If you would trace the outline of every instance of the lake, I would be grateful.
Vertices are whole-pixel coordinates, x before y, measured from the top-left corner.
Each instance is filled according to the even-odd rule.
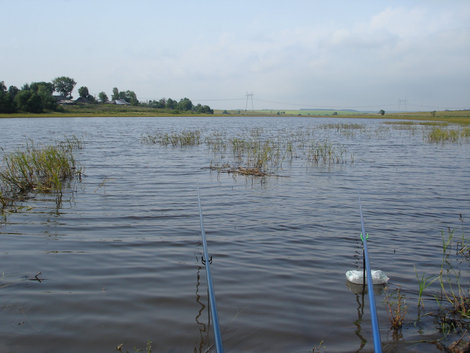
[[[358,198],[361,198],[372,268],[384,270],[390,278],[389,289],[400,287],[409,308],[401,335],[392,334],[383,289],[377,288],[376,303],[384,352],[441,352],[432,341],[440,337],[432,318],[417,321],[418,274],[438,275],[442,256],[442,233],[453,227],[456,235],[469,234],[470,198],[470,143],[429,144],[423,136],[428,126],[391,125],[382,120],[271,117],[175,117],[171,118],[60,118],[0,119],[0,145],[5,153],[17,150],[31,138],[36,144],[49,144],[73,134],[83,140],[85,146],[74,155],[84,170],[84,178],[67,186],[60,204],[52,195],[36,195],[17,205],[17,212],[7,212],[0,226],[0,352],[116,352],[116,346],[133,353],[151,343],[153,353],[214,351],[205,269],[201,261],[202,252],[197,191],[199,187],[209,251],[213,259],[211,267],[225,352],[312,352],[314,346],[328,352],[374,352],[368,299],[346,283],[345,271],[362,267],[361,229]],[[310,163],[300,152],[270,176],[257,177],[218,172],[209,168],[215,158],[230,160],[230,152],[215,156],[206,143],[182,148],[142,142],[146,134],[175,133],[185,130],[200,131],[204,137],[222,133],[229,138],[255,132],[273,140],[296,136],[340,146],[346,152],[343,163]],[[427,311],[438,310],[434,295],[438,289],[437,281],[425,291],[424,304]],[[468,263],[463,263],[462,282],[468,288]]]

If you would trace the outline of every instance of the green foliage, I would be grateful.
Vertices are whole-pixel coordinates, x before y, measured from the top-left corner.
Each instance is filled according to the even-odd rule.
[[[80,97],[83,98],[87,98],[89,95],[89,91],[87,87],[85,86],[83,86],[79,88],[78,92]]]
[[[0,113],[13,113],[17,111],[16,106],[14,102],[14,99],[16,95],[18,89],[15,87],[11,86],[9,90],[7,91],[5,85],[3,81],[0,81]]]
[[[193,104],[190,99],[189,99],[185,97],[179,101],[177,105],[177,109],[183,111],[191,111],[193,108]]]
[[[178,112],[193,112],[199,114],[214,114],[214,111],[208,105],[204,105],[198,104],[195,106],[189,98],[185,97],[178,102],[170,98],[167,99],[163,98],[159,100],[152,100],[148,102],[148,106],[158,109],[174,110]]]
[[[170,98],[168,98],[168,100],[166,102],[166,108],[169,109],[176,109],[177,105],[177,102],[174,100]]]
[[[134,91],[126,90],[128,91],[119,91],[117,87],[113,88],[112,100],[124,100],[129,103],[133,106],[135,106],[139,105],[139,102],[136,95]]]
[[[117,87],[114,87],[112,91],[112,95],[111,99],[114,100],[112,101],[120,99],[119,95],[119,91]]]
[[[40,113],[46,110],[57,110],[57,103],[52,95],[53,91],[53,87],[52,83],[44,82],[34,82],[29,85],[26,83],[20,91],[15,87],[10,87],[10,96],[14,95],[13,101],[14,107],[14,111],[21,111],[33,113]]]
[[[101,91],[103,92],[100,92],[98,96],[100,101],[103,103],[109,102],[108,101],[108,97],[105,92]]]
[[[20,111],[35,113],[41,113],[43,110],[43,106],[42,101],[40,95],[30,90],[21,90],[15,97],[15,101],[16,105]]]
[[[52,83],[53,83],[55,91],[56,91],[65,96],[66,97],[70,97],[71,99],[71,93],[73,90],[76,84],[75,80],[69,77],[63,76],[54,79]]]

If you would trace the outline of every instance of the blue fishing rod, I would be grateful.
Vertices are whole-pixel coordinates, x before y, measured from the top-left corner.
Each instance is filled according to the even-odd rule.
[[[210,267],[211,260],[209,257],[207,248],[206,235],[204,229],[199,189],[198,190],[198,201],[200,217],[200,225],[202,238],[204,259],[203,262],[206,268],[208,287],[211,313],[213,320],[213,324],[215,341],[216,349],[217,353],[223,353],[222,339],[220,331],[217,311],[212,279]]]
[[[367,240],[368,236],[365,231],[362,209],[360,197],[359,196],[360,215],[362,231],[361,237],[363,244],[365,264],[367,276],[368,294],[369,301],[370,305],[371,319],[373,335],[375,353],[382,353],[380,333],[379,328],[376,309],[375,299],[373,286],[373,282],[369,260],[368,255],[367,244]]]

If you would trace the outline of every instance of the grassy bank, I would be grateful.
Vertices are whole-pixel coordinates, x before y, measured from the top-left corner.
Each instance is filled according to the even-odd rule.
[[[158,109],[146,106],[131,106],[104,104],[81,104],[77,105],[64,106],[62,112],[47,112],[39,114],[26,113],[4,114],[0,114],[0,118],[19,118],[24,117],[28,118],[41,117],[157,117],[200,116],[222,116],[227,117],[246,116],[263,117],[282,116],[291,117],[295,116],[312,117],[347,118],[399,119],[421,121],[444,121],[449,123],[464,124],[470,124],[470,110],[448,111],[420,112],[396,113],[387,113],[383,115],[375,113],[364,113],[352,111],[316,110],[263,110],[255,111],[233,110],[215,110],[213,115],[203,114],[199,114],[191,112],[183,112],[176,110],[162,109]]]

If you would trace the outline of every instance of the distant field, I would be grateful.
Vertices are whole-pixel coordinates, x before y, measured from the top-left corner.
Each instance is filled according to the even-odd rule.
[[[353,115],[362,114],[357,111],[337,110],[333,110],[319,109],[317,110],[263,110],[263,112],[268,112],[272,114],[278,115],[286,115],[309,116],[331,116],[342,115],[340,116],[349,115]]]
[[[383,116],[377,113],[367,113],[345,110],[332,110],[321,109],[317,110],[263,110],[255,111],[233,110],[215,110],[214,116],[301,116],[341,118],[369,118],[414,120],[441,121],[466,125],[470,124],[470,110],[426,112],[386,113]],[[145,106],[125,106],[115,105],[87,104],[83,105],[65,106],[63,112],[50,112],[38,114],[27,113],[5,114],[0,114],[0,118],[29,117],[97,117],[137,117],[182,116],[209,116],[206,114],[198,114],[191,112],[183,112],[175,110],[157,109]]]

